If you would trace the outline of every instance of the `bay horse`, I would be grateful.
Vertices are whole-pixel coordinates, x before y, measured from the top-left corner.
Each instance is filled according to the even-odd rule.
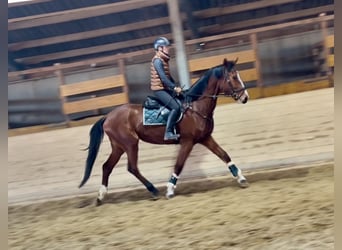
[[[199,143],[203,145],[220,158],[227,166],[233,176],[241,187],[246,187],[249,185],[241,170],[236,166],[227,153],[212,137],[212,133],[214,128],[213,113],[217,103],[217,99],[220,95],[232,97],[236,101],[240,103],[247,103],[249,96],[243,82],[240,77],[239,73],[235,68],[238,59],[231,61],[224,59],[222,64],[207,70],[188,90],[184,91],[184,99],[183,104],[185,108],[182,119],[178,122],[176,127],[177,131],[180,135],[180,139],[173,141],[163,141],[165,126],[147,126],[143,124],[143,108],[141,104],[125,104],[115,108],[105,116],[98,120],[92,127],[90,131],[90,138],[84,176],[78,188],[83,186],[89,178],[105,132],[108,137],[111,145],[112,151],[109,157],[102,167],[102,184],[99,190],[96,204],[100,205],[108,191],[108,181],[110,174],[122,155],[126,152],[128,163],[128,171],[136,177],[147,189],[151,193],[153,197],[157,198],[159,193],[158,189],[140,173],[137,163],[138,155],[138,146],[139,140],[154,144],[179,144],[180,148],[173,172],[167,184],[166,198],[172,198],[175,194],[174,192],[177,180],[181,174],[184,164],[195,144]]]

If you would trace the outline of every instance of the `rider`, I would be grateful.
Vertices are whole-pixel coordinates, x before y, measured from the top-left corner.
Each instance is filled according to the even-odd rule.
[[[169,65],[170,55],[168,54],[169,50],[170,43],[168,39],[164,37],[160,37],[155,40],[154,44],[155,54],[151,62],[151,89],[156,97],[163,102],[163,104],[171,110],[168,117],[164,138],[164,140],[177,140],[180,135],[175,133],[175,125],[181,111],[181,108],[177,101],[174,98],[175,95],[179,95],[183,89],[177,86],[170,74]]]

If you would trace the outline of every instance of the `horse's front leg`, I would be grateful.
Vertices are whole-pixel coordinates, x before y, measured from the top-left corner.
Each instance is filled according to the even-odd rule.
[[[174,197],[174,189],[175,191],[177,181],[181,173],[184,166],[185,162],[189,155],[193,147],[193,142],[187,142],[185,143],[181,143],[181,145],[177,159],[174,169],[174,173],[171,176],[168,183],[167,184],[166,198],[168,199]]]
[[[243,175],[241,169],[237,167],[225,150],[221,148],[218,144],[213,138],[214,137],[210,136],[205,140],[201,142],[201,144],[208,148],[211,151],[216,155],[223,161],[228,165],[228,168],[233,176],[238,179],[237,180],[238,184],[239,182],[240,187],[244,188],[249,186],[247,180]]]

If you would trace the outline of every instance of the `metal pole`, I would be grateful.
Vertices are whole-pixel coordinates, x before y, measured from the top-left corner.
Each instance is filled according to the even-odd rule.
[[[183,34],[182,21],[179,11],[179,0],[167,0],[168,7],[169,11],[169,16],[172,29],[172,32],[175,43],[176,61],[177,65],[177,69],[180,80],[181,86],[182,88],[187,89],[191,87],[188,66],[188,60],[187,62],[186,52]]]

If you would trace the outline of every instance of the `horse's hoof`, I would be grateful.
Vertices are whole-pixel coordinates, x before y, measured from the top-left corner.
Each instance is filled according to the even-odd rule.
[[[151,199],[154,200],[158,200],[160,198],[159,195],[159,191],[155,191],[157,192],[152,192],[151,195]]]
[[[161,197],[154,195],[152,195],[151,198],[151,200],[155,201],[159,199]]]
[[[166,199],[172,199],[175,195],[176,194],[166,194]]]
[[[97,198],[96,201],[95,205],[97,206],[101,206],[103,204],[102,200],[101,200]]]
[[[244,179],[245,180],[241,180],[239,183],[239,185],[241,188],[245,188],[249,187],[249,185],[248,181]]]

